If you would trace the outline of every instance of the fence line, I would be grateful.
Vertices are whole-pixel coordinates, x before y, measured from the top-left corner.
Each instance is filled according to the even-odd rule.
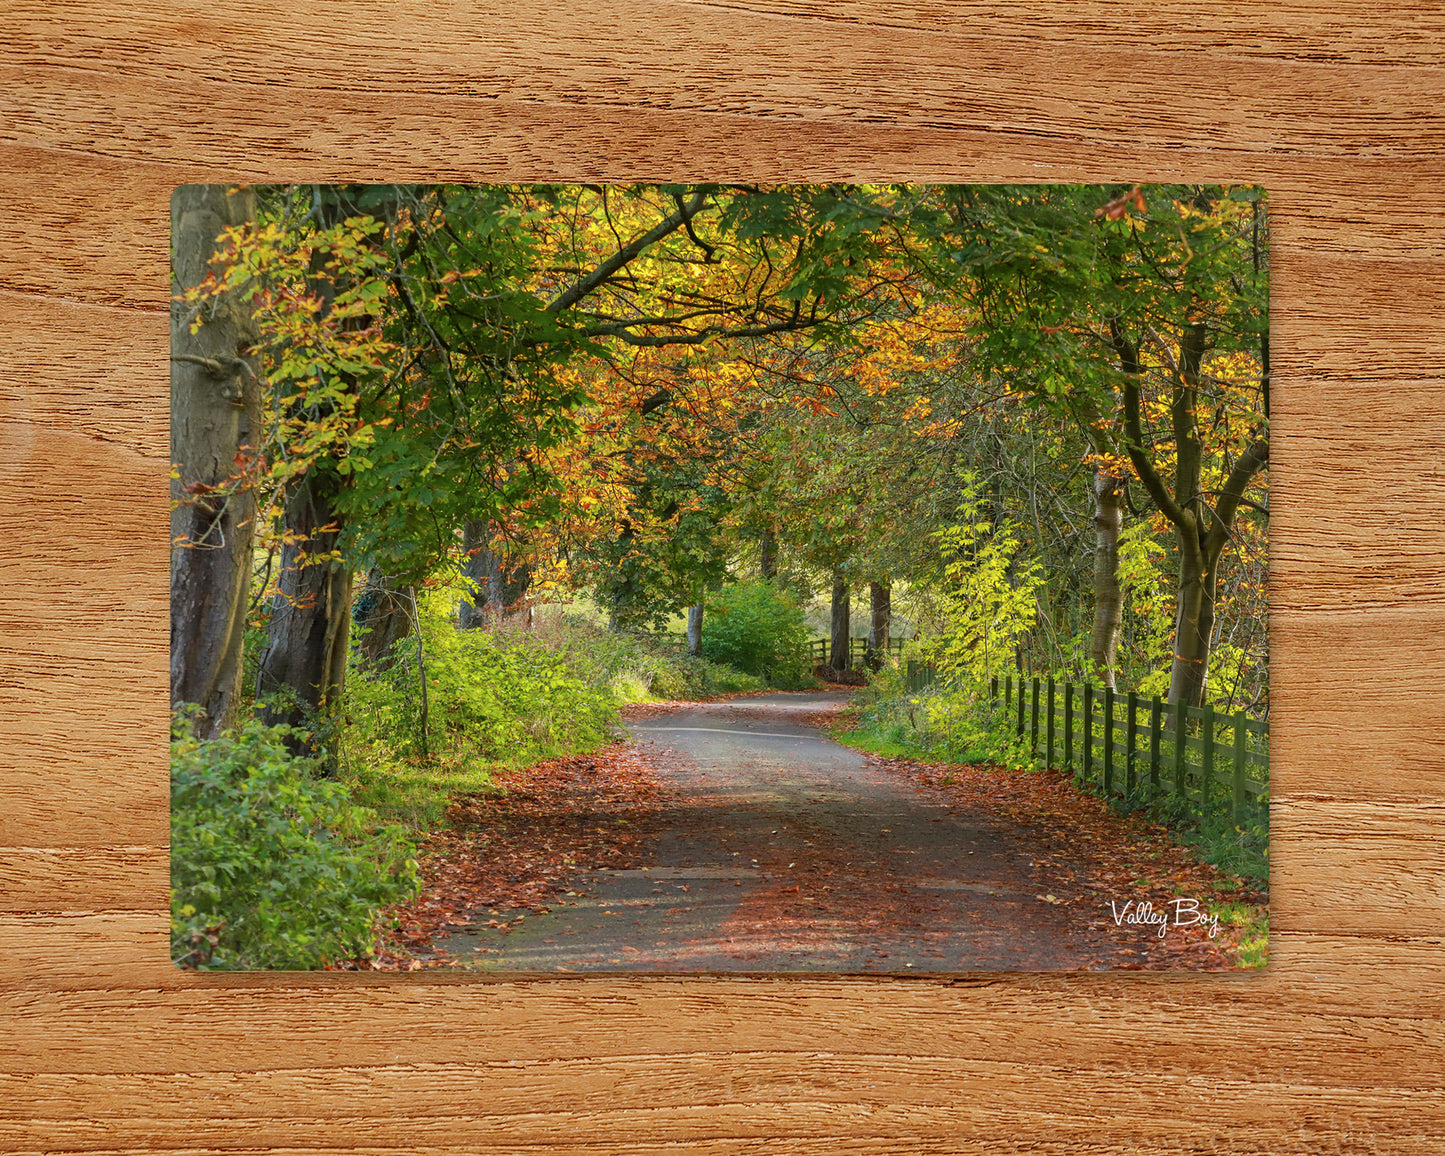
[[[1167,791],[1207,803],[1217,783],[1228,793],[1231,815],[1236,817],[1250,797],[1268,793],[1268,724],[1241,713],[1223,714],[1210,704],[1200,708],[1136,694],[1048,679],[991,679],[990,694],[995,709],[1001,704],[1012,721],[1016,738],[1027,741],[1030,754],[1050,767],[1069,771],[1107,793],[1127,795],[1142,787],[1155,794]],[[907,689],[913,693],[938,680],[938,672],[922,663],[910,662],[905,673]]]
[[[828,639],[812,639],[809,643],[810,659],[814,665],[825,665],[829,662],[832,642]],[[849,647],[850,659],[863,659],[867,653],[867,642],[865,638],[851,637]],[[888,638],[885,650],[893,652],[901,652],[906,640],[901,636]]]

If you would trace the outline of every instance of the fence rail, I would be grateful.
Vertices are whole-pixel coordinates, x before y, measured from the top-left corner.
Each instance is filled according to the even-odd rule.
[[[827,639],[812,639],[809,644],[810,659],[814,665],[825,665],[830,661],[831,641]],[[850,660],[864,658],[867,653],[867,639],[854,637],[850,639],[849,650]],[[886,643],[886,651],[901,652],[905,642],[903,636],[889,638]]]
[[[1268,723],[1240,713],[1224,714],[1211,705],[1200,708],[1112,690],[1045,679],[991,679],[990,693],[994,705],[1007,711],[1017,738],[1027,742],[1030,753],[1050,767],[1071,771],[1107,794],[1129,795],[1142,788],[1156,794],[1166,791],[1207,802],[1218,788],[1228,795],[1231,814],[1236,816],[1249,799],[1268,792]],[[913,693],[938,680],[937,672],[922,663],[909,662],[905,682]]]

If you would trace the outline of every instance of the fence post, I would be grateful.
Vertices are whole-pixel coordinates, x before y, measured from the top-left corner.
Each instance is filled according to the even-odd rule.
[[[1213,761],[1215,742],[1215,708],[1213,704],[1206,704],[1201,747],[1201,762],[1203,770],[1203,781],[1201,785],[1201,801],[1208,803],[1215,778]]]
[[[1012,709],[1012,676],[1005,676],[1005,721],[1010,717]]]
[[[1245,801],[1245,764],[1247,748],[1246,743],[1246,717],[1241,711],[1234,716],[1234,753],[1231,813],[1232,819],[1237,819],[1239,812]]]
[[[1085,683],[1082,688],[1082,698],[1083,712],[1082,727],[1083,731],[1082,738],[1083,742],[1082,759],[1082,777],[1086,783],[1092,772],[1092,721],[1093,689],[1090,683]]]
[[[1048,679],[1047,694],[1047,706],[1046,739],[1047,750],[1045,762],[1045,767],[1052,767],[1053,761],[1056,727],[1055,722],[1056,684],[1055,677],[1051,675]]]
[[[1174,764],[1175,793],[1181,796],[1185,795],[1185,758],[1187,738],[1186,702],[1181,698],[1175,705],[1175,741]]]
[[[1032,680],[1031,723],[1030,721],[1031,743],[1030,750],[1031,756],[1037,756],[1038,750],[1040,696],[1040,680],[1036,676]]]
[[[1063,768],[1071,772],[1074,767],[1073,757],[1074,703],[1073,694],[1074,688],[1071,682],[1065,682],[1064,687],[1064,734],[1063,739],[1064,749]]]
[[[1102,704],[1103,774],[1103,788],[1106,795],[1112,792],[1114,753],[1114,690],[1106,686],[1103,690]]]
[[[1024,732],[1024,709],[1026,694],[1025,680],[1020,676],[1016,685],[1016,721],[1015,730],[1017,739],[1022,739]]]
[[[1133,795],[1135,784],[1135,762],[1137,734],[1137,692],[1132,690],[1127,694],[1127,712],[1126,738],[1127,748],[1125,778],[1125,795],[1129,796]]]
[[[1162,699],[1158,695],[1152,697],[1151,710],[1150,762],[1150,785],[1152,794],[1157,795],[1160,791],[1160,757],[1163,703]]]

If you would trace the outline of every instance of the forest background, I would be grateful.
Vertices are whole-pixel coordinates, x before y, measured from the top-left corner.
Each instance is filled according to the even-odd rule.
[[[637,632],[688,614],[691,690],[739,686],[702,656],[734,658],[776,684],[808,678],[797,644],[801,604],[822,589],[832,605],[832,666],[846,666],[850,597],[867,590],[872,665],[878,665],[895,603],[917,629],[909,650],[972,686],[1009,671],[1043,672],[1267,713],[1268,240],[1262,192],[1219,187],[319,187],[233,189],[187,185],[174,198],[172,702],[193,705],[177,735],[183,759],[204,779],[215,741],[269,742],[247,717],[295,728],[266,758],[314,757],[314,772],[353,779],[365,801],[401,816],[435,806],[434,795],[397,784],[439,783],[476,759],[604,740],[617,700],[665,689],[667,665],[639,649]],[[607,626],[538,630],[535,606],[585,590]],[[177,937],[204,942],[205,924],[181,913]]]

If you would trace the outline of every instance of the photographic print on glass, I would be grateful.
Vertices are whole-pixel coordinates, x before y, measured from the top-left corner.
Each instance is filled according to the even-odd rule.
[[[185,969],[916,973],[1015,970],[1237,970],[1266,962],[1268,875],[1268,242],[1265,192],[1249,186],[690,186],[181,186],[172,199],[172,960]]]

